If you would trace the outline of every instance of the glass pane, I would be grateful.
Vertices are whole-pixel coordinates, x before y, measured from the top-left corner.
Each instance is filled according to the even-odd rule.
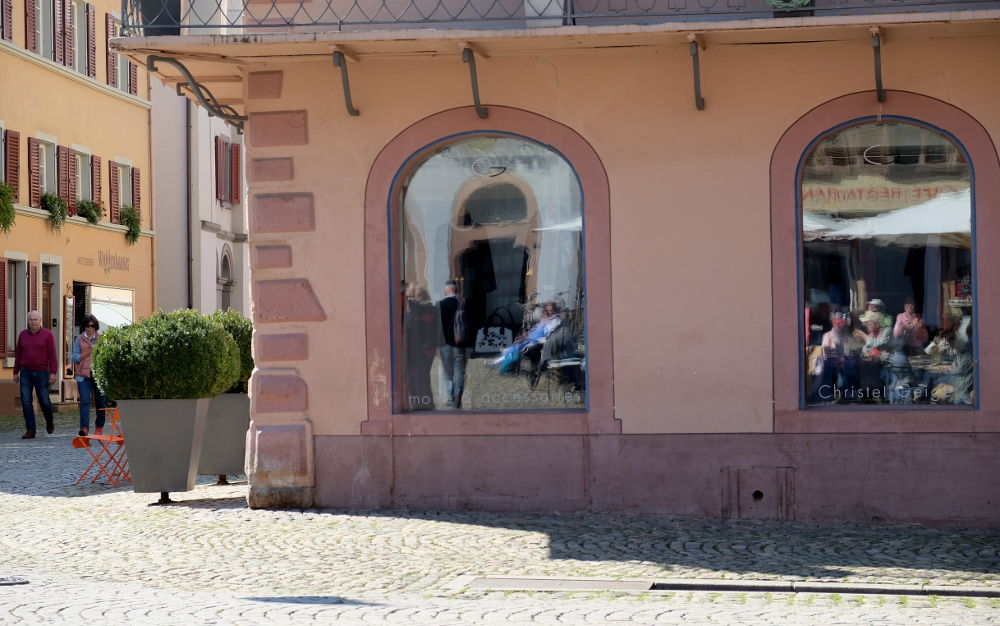
[[[401,228],[401,281],[396,318],[403,333],[402,396],[397,402],[399,410],[500,410],[581,409],[586,407],[583,224],[580,186],[572,168],[559,154],[532,142],[508,137],[475,137],[444,146],[422,161],[404,183],[399,217]]]
[[[852,126],[823,138],[809,156],[804,167],[802,187],[802,280],[806,337],[804,392],[807,406],[838,404],[859,405],[901,405],[916,404],[961,405],[974,403],[973,245],[970,170],[960,149],[947,137],[922,127],[897,121]]]
[[[102,328],[117,327],[132,324],[134,317],[134,291],[130,289],[95,286],[91,286],[90,292],[91,298],[91,313],[98,318]]]

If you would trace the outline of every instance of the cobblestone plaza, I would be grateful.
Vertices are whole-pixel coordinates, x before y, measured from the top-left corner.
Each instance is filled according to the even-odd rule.
[[[86,465],[84,451],[71,448],[75,416],[58,416],[55,434],[22,442],[20,418],[0,418],[0,517],[2,521],[0,578],[21,577],[27,584],[0,584],[0,624],[595,624],[714,623],[747,624],[1000,624],[1000,530],[693,520],[605,514],[567,515],[387,511],[251,510],[246,507],[244,481],[217,488],[206,476],[193,492],[172,494],[175,506],[149,507],[155,496],[88,482],[72,485]],[[832,586],[815,592],[748,591],[736,585],[752,581],[909,585],[895,593],[846,593]],[[687,591],[613,591],[625,581],[712,580],[724,588]],[[924,595],[916,592],[921,585],[973,587],[969,596]],[[542,579],[563,591],[537,591],[490,576]]]

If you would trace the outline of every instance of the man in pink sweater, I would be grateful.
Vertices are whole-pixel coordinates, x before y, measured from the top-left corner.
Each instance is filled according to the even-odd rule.
[[[49,397],[49,386],[55,383],[57,375],[57,361],[54,337],[50,331],[41,326],[41,314],[37,311],[30,311],[27,320],[28,328],[20,333],[16,342],[13,375],[14,382],[20,382],[20,395],[27,433],[21,439],[33,439],[36,434],[36,424],[32,398],[32,390],[36,393],[45,418],[47,433],[52,434],[54,430],[53,410]]]

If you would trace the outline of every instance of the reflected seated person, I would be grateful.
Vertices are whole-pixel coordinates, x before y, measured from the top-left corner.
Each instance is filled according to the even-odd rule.
[[[496,359],[491,362],[497,366],[500,371],[508,373],[515,373],[521,354],[534,355],[533,362],[537,363],[541,351],[541,347],[547,338],[560,324],[562,320],[559,314],[559,306],[554,302],[546,302],[543,306],[540,320],[523,333]]]

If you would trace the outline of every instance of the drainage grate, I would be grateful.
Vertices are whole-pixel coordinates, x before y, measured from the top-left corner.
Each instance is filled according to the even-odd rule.
[[[463,589],[500,591],[614,591],[630,592],[639,591],[692,591],[818,593],[890,595],[929,595],[959,597],[977,597],[1000,598],[1000,587],[967,586],[915,585],[864,583],[845,583],[810,581],[695,579],[649,580],[622,580],[578,578],[514,577],[500,576],[470,577],[457,579],[453,586],[456,591]]]
[[[5,577],[0,577],[0,586],[8,586],[17,585],[28,584],[28,580],[24,578],[16,576],[7,576]]]

